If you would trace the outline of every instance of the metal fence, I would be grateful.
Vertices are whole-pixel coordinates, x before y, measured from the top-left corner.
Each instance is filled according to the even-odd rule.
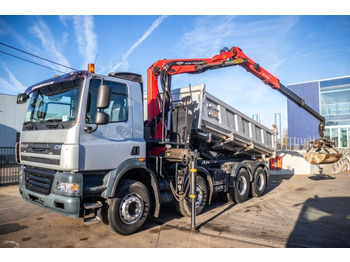
[[[0,185],[4,185],[17,184],[19,180],[19,166],[16,162],[15,155],[15,147],[0,147]]]

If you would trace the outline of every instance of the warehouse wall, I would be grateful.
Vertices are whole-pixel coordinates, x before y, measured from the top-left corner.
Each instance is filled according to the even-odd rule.
[[[24,121],[25,113],[27,109],[27,104],[17,105],[16,102],[16,96],[4,94],[0,94],[0,147],[13,147],[16,142],[16,134],[21,131],[23,122]]]

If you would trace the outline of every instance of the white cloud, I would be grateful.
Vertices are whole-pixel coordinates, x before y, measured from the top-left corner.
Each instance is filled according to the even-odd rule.
[[[211,56],[214,54],[219,52],[222,48],[228,44],[227,39],[234,34],[236,28],[234,16],[203,16],[205,17],[200,17],[195,20],[192,29],[185,33],[183,35],[179,40],[177,46],[186,57],[192,57]]]
[[[17,79],[8,68],[4,65],[3,66],[7,73],[9,78],[8,81],[2,78],[0,78],[0,89],[4,91],[9,94],[17,94],[25,91],[26,87],[21,83],[17,80]]]
[[[62,43],[56,40],[54,34],[52,34],[51,30],[48,26],[43,20],[39,18],[37,22],[35,22],[33,26],[30,27],[30,33],[41,41],[42,48],[45,53],[46,57],[49,57],[49,59],[61,64],[66,65],[64,66],[70,67],[70,64],[67,58],[64,56]],[[60,70],[67,71],[67,69],[63,67],[56,65],[49,64],[51,68],[52,67],[56,68]]]
[[[88,63],[94,63],[97,53],[97,36],[94,30],[94,18],[91,16],[73,16],[73,22],[75,35],[78,46],[78,50],[80,54],[83,58],[82,68],[86,68]],[[65,19],[60,20],[65,22]]]
[[[59,20],[63,26],[68,28],[71,21],[73,24],[74,32],[75,36],[75,40],[78,46],[78,53],[82,56],[83,60],[81,68],[87,68],[87,64],[94,63],[97,55],[98,46],[97,43],[97,36],[94,30],[94,17],[88,15],[84,16],[80,15],[75,16],[59,15]],[[67,40],[69,34],[65,33],[63,40]]]
[[[70,16],[64,15],[60,15],[59,18],[59,20],[62,24],[63,25],[66,27],[70,26],[68,25],[69,17]]]
[[[62,36],[62,44],[64,45],[68,42],[69,34],[66,32],[64,32]]]
[[[269,70],[277,68],[287,61],[285,58],[292,46],[288,43],[294,39],[290,39],[293,29],[299,20],[299,17],[291,16],[280,16],[264,19],[264,17],[256,21],[249,21],[249,17],[244,17],[244,21],[242,17],[232,16],[202,16],[196,18],[193,24],[188,31],[183,34],[176,45],[177,49],[182,53],[184,57],[210,57],[218,53],[224,47],[240,46],[245,51],[250,52],[247,55],[259,60],[264,58],[265,63],[261,66]]]
[[[161,16],[157,18],[152,24],[144,33],[141,37],[141,38],[136,41],[128,50],[123,56],[121,61],[116,64],[113,68],[112,71],[114,71],[123,65],[124,69],[128,67],[128,58],[141,43],[145,40],[146,40],[149,35],[168,17],[166,16]]]
[[[268,18],[255,21],[243,20],[239,17],[229,16],[206,16],[197,18],[187,32],[184,33],[175,46],[184,57],[189,58],[211,57],[216,54],[224,47],[239,46],[252,59],[258,63],[264,68],[279,78],[278,73],[288,60],[290,56],[292,46],[290,43],[293,30],[299,19],[298,17],[286,16]],[[206,84],[208,92],[216,96],[249,116],[260,113],[262,118],[262,123],[270,128],[273,121],[274,112],[283,112],[284,122],[284,127],[286,124],[286,98],[282,95],[261,82],[261,81],[241,68],[235,67],[217,70],[198,75],[183,75],[183,80],[177,79],[173,82],[179,84],[173,87],[174,88],[182,86],[188,83],[195,85],[202,83]]]

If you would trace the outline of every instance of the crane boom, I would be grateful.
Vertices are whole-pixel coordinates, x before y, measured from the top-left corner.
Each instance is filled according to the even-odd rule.
[[[158,140],[163,138],[164,130],[167,126],[168,119],[168,113],[171,108],[170,102],[171,100],[171,76],[174,75],[186,73],[198,74],[210,70],[239,65],[258,78],[264,83],[279,92],[320,121],[318,129],[320,139],[316,140],[313,147],[316,148],[317,153],[323,150],[327,153],[322,155],[323,160],[315,159],[315,154],[307,152],[308,156],[304,158],[309,162],[313,164],[323,162],[332,163],[338,160],[342,155],[337,152],[332,146],[332,142],[328,139],[324,138],[325,118],[316,111],[306,104],[304,100],[293,92],[280,83],[279,79],[277,78],[247,56],[243,52],[239,47],[232,47],[231,49],[223,48],[220,53],[210,58],[182,59],[165,59],[157,61],[148,68],[147,75],[147,102],[148,118],[147,125],[152,127],[151,135],[153,139]],[[158,82],[159,77],[162,88],[163,92],[159,93]],[[335,154],[329,154],[329,149],[335,150]],[[332,155],[332,159],[327,156]]]
[[[217,69],[226,67],[239,65],[271,87],[277,90],[289,99],[312,115],[320,121],[319,130],[320,137],[324,137],[324,132],[323,134],[325,120],[323,116],[307,105],[304,100],[280,83],[279,79],[274,76],[243,53],[241,49],[237,47],[233,47],[230,49],[224,48],[220,53],[210,58],[186,59],[166,59],[157,61],[148,69],[147,76],[148,81],[147,84],[148,121],[152,121],[164,109],[160,109],[158,101],[159,101],[158,76],[160,76],[164,95],[164,103],[165,116],[168,110],[171,87],[171,81],[170,77],[173,75],[187,73],[202,73],[208,70]],[[160,132],[154,138],[159,138]]]

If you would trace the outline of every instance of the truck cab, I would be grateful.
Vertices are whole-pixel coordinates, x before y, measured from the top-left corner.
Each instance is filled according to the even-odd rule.
[[[78,71],[52,78],[29,87],[24,94],[18,96],[18,104],[30,99],[22,130],[20,142],[17,146],[18,158],[21,164],[19,190],[25,200],[69,217],[84,217],[86,222],[98,219],[96,215],[98,210],[102,209],[103,199],[114,196],[121,176],[129,171],[129,176],[146,176],[146,144],[144,139],[142,79],[140,75],[129,73],[110,73],[107,77],[85,71]],[[137,205],[138,198],[126,200],[128,206]],[[129,217],[128,223],[135,222]],[[127,206],[124,213],[128,213]],[[88,219],[90,213],[94,214]],[[138,175],[136,170],[141,170]]]

